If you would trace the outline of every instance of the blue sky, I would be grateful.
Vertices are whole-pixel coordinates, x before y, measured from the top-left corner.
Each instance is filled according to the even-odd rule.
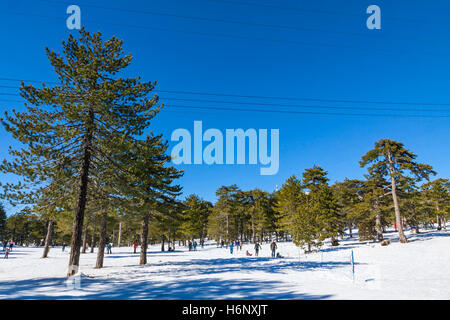
[[[66,9],[69,4],[78,4],[82,11],[82,24],[90,31],[101,31],[105,38],[115,35],[124,40],[124,50],[133,54],[134,60],[127,73],[151,81],[157,80],[159,89],[260,96],[419,103],[450,103],[449,79],[450,67],[450,23],[448,19],[449,1],[356,1],[286,1],[263,0],[256,5],[250,1],[191,0],[125,1],[43,1],[19,0],[0,3],[0,35],[4,44],[0,53],[1,68],[0,78],[30,79],[53,81],[55,77],[45,55],[44,46],[60,51],[62,41],[71,31],[66,28]],[[278,174],[271,176],[260,176],[259,165],[197,165],[179,166],[186,171],[180,182],[186,194],[195,193],[214,202],[216,188],[235,183],[244,189],[257,188],[272,191],[292,174],[301,175],[304,169],[317,164],[326,169],[332,182],[350,178],[361,178],[366,170],[359,168],[358,161],[381,137],[400,141],[419,156],[418,161],[432,165],[441,177],[450,177],[449,118],[326,115],[190,110],[170,107],[170,103],[179,105],[310,111],[315,109],[277,106],[275,104],[301,104],[334,107],[357,107],[363,110],[317,110],[322,112],[343,113],[449,115],[450,106],[315,102],[268,99],[253,99],[160,93],[161,100],[168,105],[152,124],[151,129],[169,139],[173,129],[184,128],[193,131],[193,120],[202,120],[204,128],[231,129],[237,128],[280,129],[280,168]],[[372,4],[380,6],[382,14],[382,30],[367,30],[365,9]],[[169,98],[183,98],[256,103],[252,106],[196,102],[175,102]],[[4,130],[0,128],[1,141],[0,158],[7,158],[7,147],[17,145]],[[1,100],[19,100],[18,96],[0,95],[1,111],[21,107],[22,103]],[[183,18],[179,16],[238,21],[246,23],[230,23]],[[95,8],[87,5],[123,9],[145,13]],[[18,83],[0,79],[0,85],[10,86]],[[15,93],[16,89],[0,88],[0,93]],[[400,110],[413,108],[427,111],[404,112]],[[398,111],[378,111],[373,108],[390,108]],[[258,103],[270,103],[276,106],[258,106]],[[2,174],[2,181],[10,179]]]

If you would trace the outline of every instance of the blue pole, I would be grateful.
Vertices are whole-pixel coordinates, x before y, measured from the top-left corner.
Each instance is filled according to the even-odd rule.
[[[352,269],[352,276],[354,280],[354,258],[353,249],[351,252]]]

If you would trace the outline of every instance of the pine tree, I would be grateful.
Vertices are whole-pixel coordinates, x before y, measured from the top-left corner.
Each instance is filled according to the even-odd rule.
[[[305,170],[302,176],[302,186],[308,190],[308,197],[311,197],[314,204],[314,214],[321,229],[319,239],[321,242],[327,237],[331,237],[331,242],[333,246],[338,245],[337,236],[343,229],[342,223],[340,223],[339,206],[337,202],[332,189],[328,185],[329,179],[325,176],[329,173],[319,166],[314,165],[314,167]]]
[[[441,230],[442,226],[446,229],[446,220],[450,215],[450,183],[448,179],[441,178],[427,183],[422,186],[423,192],[427,200],[426,201],[432,208],[435,213],[436,218],[438,226],[438,230]]]
[[[294,244],[304,248],[306,247],[305,252],[308,253],[312,251],[312,247],[321,245],[320,238],[323,226],[318,215],[318,209],[315,200],[312,195],[304,192],[302,182],[294,176],[290,176],[287,180],[276,194],[276,202],[275,209],[278,218],[277,225],[279,231],[284,231],[290,234],[293,240]],[[316,171],[306,170],[304,176],[308,177],[304,181],[308,183],[312,180],[310,177],[315,176]],[[314,183],[309,184],[310,188],[316,191],[319,189],[318,180],[314,179]],[[322,182],[327,182],[323,179],[318,179]]]
[[[237,239],[239,231],[238,232],[239,220],[239,212],[242,212],[239,207],[243,203],[240,203],[239,194],[241,191],[235,184],[230,186],[222,186],[215,192],[218,199],[214,206],[212,214],[210,215],[208,232],[217,240],[221,239],[228,241]]]
[[[182,215],[182,223],[180,227],[183,233],[188,239],[192,239],[199,238],[202,243],[206,235],[208,219],[211,213],[212,209],[212,204],[209,202],[202,199],[193,193],[192,195],[188,196],[183,203],[184,207]]]
[[[358,225],[358,236],[360,241],[367,240],[374,240],[383,241],[383,231],[386,221],[390,221],[389,213],[391,208],[386,200],[391,193],[389,190],[389,186],[381,176],[373,175],[365,175],[366,180],[358,180],[355,191],[359,201],[355,201],[352,209],[350,215]]]
[[[322,168],[320,166],[314,165],[313,168],[306,169],[302,176],[303,178],[302,183],[304,188],[308,189],[310,192],[314,192],[322,186],[327,185],[329,179],[325,176],[329,173]]]
[[[254,189],[243,193],[244,198],[248,200],[248,211],[251,233],[251,238],[253,243],[256,243],[258,234],[261,235],[267,232],[271,233],[275,231],[275,213],[273,208],[275,203],[274,201],[274,197],[268,193],[258,189]]]
[[[182,176],[183,172],[171,166],[166,166],[172,159],[166,153],[168,146],[167,142],[163,140],[162,136],[155,136],[152,134],[146,136],[146,139],[138,143],[130,143],[126,152],[122,153],[121,162],[129,173],[125,182],[121,184],[123,196],[128,198],[134,203],[135,211],[141,219],[142,224],[141,237],[141,247],[140,264],[143,265],[147,263],[147,253],[149,226],[150,219],[161,215],[167,214],[175,210],[178,205],[176,198],[180,195],[182,188],[178,185],[173,184],[175,180]]]
[[[297,213],[298,208],[302,201],[302,193],[303,195],[302,185],[301,181],[294,175],[287,179],[275,196],[276,200],[274,209],[278,218],[276,223],[278,231],[288,231],[290,226],[293,222],[293,215]]]
[[[141,134],[160,108],[155,108],[157,97],[148,97],[156,84],[141,82],[139,78],[117,78],[117,74],[131,64],[131,54],[124,55],[121,41],[114,37],[103,42],[100,32],[92,34],[81,28],[78,39],[70,35],[67,41],[63,41],[63,55],[47,48],[46,52],[51,64],[58,76],[60,84],[50,87],[43,85],[41,89],[22,83],[21,95],[27,102],[27,112],[13,112],[13,117],[7,113],[3,122],[7,131],[28,148],[20,151],[10,150],[14,160],[10,163],[4,163],[2,170],[22,176],[25,183],[34,184],[46,184],[56,164],[62,161],[72,168],[77,180],[77,196],[73,226],[68,275],[74,275],[79,264],[80,248],[82,241],[81,236],[90,180],[96,175],[97,168],[106,162],[109,167],[115,160],[117,149]]]
[[[367,152],[362,158],[359,166],[364,167],[370,164],[372,165],[368,168],[370,174],[378,175],[384,177],[389,178],[391,185],[391,191],[394,205],[396,224],[401,244],[408,242],[403,231],[403,223],[397,193],[397,186],[401,178],[408,173],[412,174],[417,181],[424,179],[428,179],[430,174],[435,174],[430,165],[422,164],[415,162],[417,156],[406,149],[402,143],[387,139],[383,139],[375,143],[374,149]]]
[[[355,206],[362,201],[362,197],[360,192],[363,182],[359,180],[351,180],[346,178],[343,182],[337,182],[332,186],[336,195],[337,199],[340,209],[340,214],[342,218],[343,223],[348,227],[350,237],[353,237],[352,230],[353,226],[358,222],[359,214],[355,211]]]
[[[339,215],[340,209],[339,205],[332,188],[328,185],[316,186],[314,193],[313,191],[307,196],[312,198],[313,204],[313,213],[316,218],[316,222],[320,228],[319,237],[319,241],[321,242],[330,236],[333,247],[338,245],[337,236],[343,228]]]
[[[0,241],[4,241],[6,238],[6,231],[7,217],[6,212],[2,203],[0,203]]]

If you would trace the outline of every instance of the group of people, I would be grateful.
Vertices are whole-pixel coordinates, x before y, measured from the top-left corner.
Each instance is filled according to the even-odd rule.
[[[9,254],[12,250],[14,245],[15,244],[13,240],[8,241],[4,241],[3,243],[4,259],[8,259]]]
[[[197,247],[198,245],[196,241],[194,240],[193,242],[189,241],[188,244],[189,251],[197,251]]]
[[[234,250],[236,247],[236,251],[241,250],[242,250],[242,242],[238,240],[229,243],[222,240],[220,243],[222,249],[225,245],[225,247],[229,247],[230,253],[231,254],[233,254]],[[275,241],[271,241],[273,242],[270,244],[271,256],[273,258],[282,258],[281,254],[277,251],[277,245]],[[254,246],[254,253],[256,257],[259,256],[259,253],[262,248],[260,243],[256,242]],[[246,252],[246,256],[252,256],[254,255],[247,250]]]
[[[107,242],[105,245],[106,253],[108,254],[112,254],[112,246],[113,246],[111,242]],[[64,242],[62,246],[62,251],[65,251],[66,243]],[[89,247],[89,243],[85,243],[85,250],[87,251]]]

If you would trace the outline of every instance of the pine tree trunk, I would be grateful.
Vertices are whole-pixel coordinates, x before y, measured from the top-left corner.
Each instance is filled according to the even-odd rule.
[[[348,226],[349,230],[349,237],[352,238],[353,237],[352,230],[353,224],[350,222]]]
[[[88,123],[88,131],[85,138],[84,145],[84,152],[81,171],[79,188],[78,193],[78,198],[74,218],[72,234],[71,247],[68,270],[68,276],[72,276],[78,272],[80,253],[82,227],[83,225],[86,206],[88,182],[89,180],[89,171],[91,163],[91,153],[93,136],[92,129],[94,118],[94,113],[90,109],[89,114],[90,123]]]
[[[252,237],[252,241],[254,245],[256,242],[256,232],[254,220],[254,219],[253,215],[251,221]]]
[[[389,169],[391,178],[392,195],[394,204],[394,206],[396,221],[399,237],[400,242],[403,243],[407,243],[407,240],[405,235],[404,234],[403,229],[403,225],[400,211],[399,206],[396,189],[395,174],[395,170],[390,152],[388,152]]]
[[[441,218],[438,214],[437,217],[437,223],[438,227],[437,225],[437,229],[439,232],[442,228]]]
[[[227,213],[226,218],[226,228],[227,242],[229,239],[229,217]]]
[[[161,251],[164,252],[165,250],[165,237],[163,234],[161,237]]]
[[[121,246],[122,230],[122,222],[119,222],[119,229],[118,236],[118,240],[117,244],[119,248]]]
[[[338,246],[339,244],[338,239],[337,241],[336,236],[332,235],[331,238],[331,245],[334,246]]]
[[[94,253],[94,249],[95,243],[94,244],[95,240],[95,233],[93,230],[91,238],[91,247],[90,252],[93,253]]]
[[[376,224],[377,240],[379,241],[383,241],[383,233],[381,223],[381,218],[380,214],[377,214],[376,217]]]
[[[106,243],[106,226],[107,214],[108,213],[104,212],[101,217],[100,231],[99,236],[99,240],[97,258],[96,264],[95,268],[103,268],[104,254]]]
[[[376,213],[376,224],[377,240],[379,241],[383,241],[383,231],[382,227],[381,216],[379,212],[379,205],[378,200],[379,199],[375,200],[374,208]]]
[[[131,228],[128,228],[128,246],[131,246],[132,242],[132,233]],[[134,236],[133,238],[133,242],[134,242],[135,238]]]
[[[147,262],[147,255],[148,235],[149,214],[145,214],[143,218],[142,226],[141,243],[140,261],[140,265],[145,265]]]
[[[48,256],[49,248],[52,236],[53,222],[54,221],[50,220],[48,222],[47,232],[45,242],[44,249],[43,253],[42,258],[47,258]]]
[[[83,240],[82,252],[80,253],[86,253],[86,249],[87,237],[88,233],[87,226],[85,226],[82,238],[83,239],[82,242]]]

